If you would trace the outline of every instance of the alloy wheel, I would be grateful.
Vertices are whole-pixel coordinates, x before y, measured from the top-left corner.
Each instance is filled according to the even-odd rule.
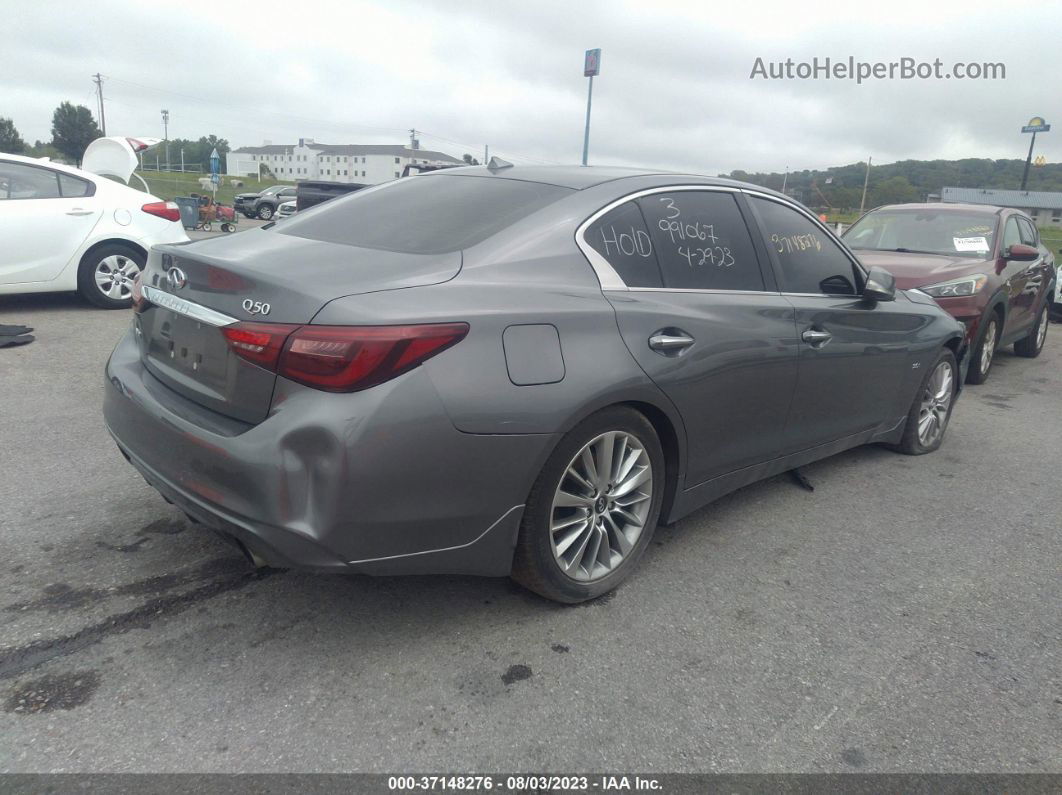
[[[595,437],[574,456],[562,476],[553,500],[550,517],[550,539],[555,560],[564,574],[579,582],[593,582],[607,576],[619,566],[635,546],[645,527],[652,501],[653,475],[650,457],[643,444],[634,435],[619,431],[610,431]]]
[[[954,377],[951,361],[941,361],[930,377],[924,390],[919,413],[918,426],[918,441],[925,447],[932,445],[943,434],[951,402]]]
[[[993,358],[996,345],[996,330],[997,324],[994,317],[989,323],[985,331],[985,335],[983,339],[980,361],[980,372],[985,375],[988,372]]]
[[[133,259],[119,254],[115,254],[106,257],[97,264],[94,274],[95,282],[100,292],[107,297],[113,300],[125,300],[131,298],[133,281],[140,272],[140,267]]]

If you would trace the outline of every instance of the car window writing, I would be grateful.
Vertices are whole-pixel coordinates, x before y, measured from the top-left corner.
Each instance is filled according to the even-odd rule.
[[[642,214],[635,202],[629,201],[611,210],[588,227],[584,233],[584,240],[608,262],[628,287],[662,287],[663,283],[653,242]]]
[[[784,291],[793,293],[843,295],[857,295],[854,269],[851,261],[841,248],[820,228],[800,213],[777,202],[750,196],[750,201],[759,219],[768,249],[779,265]]]
[[[0,162],[0,200],[35,199],[47,199],[60,197],[57,175],[54,171],[18,163]]]
[[[641,197],[638,201],[646,220],[662,273],[665,287],[680,289],[707,289],[763,291],[764,283],[750,235],[733,195],[727,192],[715,191],[675,191]]]

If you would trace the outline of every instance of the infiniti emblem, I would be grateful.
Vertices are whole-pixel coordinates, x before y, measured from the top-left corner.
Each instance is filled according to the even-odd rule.
[[[176,267],[171,267],[166,273],[166,281],[171,290],[177,290],[183,288],[187,283],[187,278],[184,272],[180,269]]]

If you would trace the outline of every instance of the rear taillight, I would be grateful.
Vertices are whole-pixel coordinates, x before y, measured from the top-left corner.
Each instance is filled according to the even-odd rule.
[[[178,205],[171,201],[160,201],[144,204],[141,208],[143,212],[171,221],[181,221],[180,211]]]
[[[240,357],[275,372],[281,351],[286,339],[298,326],[279,324],[247,323],[240,323],[220,329],[228,342],[230,349]]]
[[[336,392],[359,391],[389,380],[415,367],[464,338],[469,330],[468,323],[455,323],[376,327],[342,326],[297,326],[251,323],[241,323],[221,329],[234,353],[291,380],[322,390]]]

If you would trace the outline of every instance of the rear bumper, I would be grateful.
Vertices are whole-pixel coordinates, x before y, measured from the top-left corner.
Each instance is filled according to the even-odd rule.
[[[279,379],[270,416],[258,425],[246,425],[209,411],[171,391],[142,367],[131,332],[119,343],[107,365],[104,410],[107,426],[123,454],[154,488],[194,519],[237,540],[271,564],[288,567],[381,574],[432,573],[507,575],[527,493],[555,439],[553,435],[478,435],[459,432],[450,422],[423,367],[365,392],[343,395],[322,393]]]

